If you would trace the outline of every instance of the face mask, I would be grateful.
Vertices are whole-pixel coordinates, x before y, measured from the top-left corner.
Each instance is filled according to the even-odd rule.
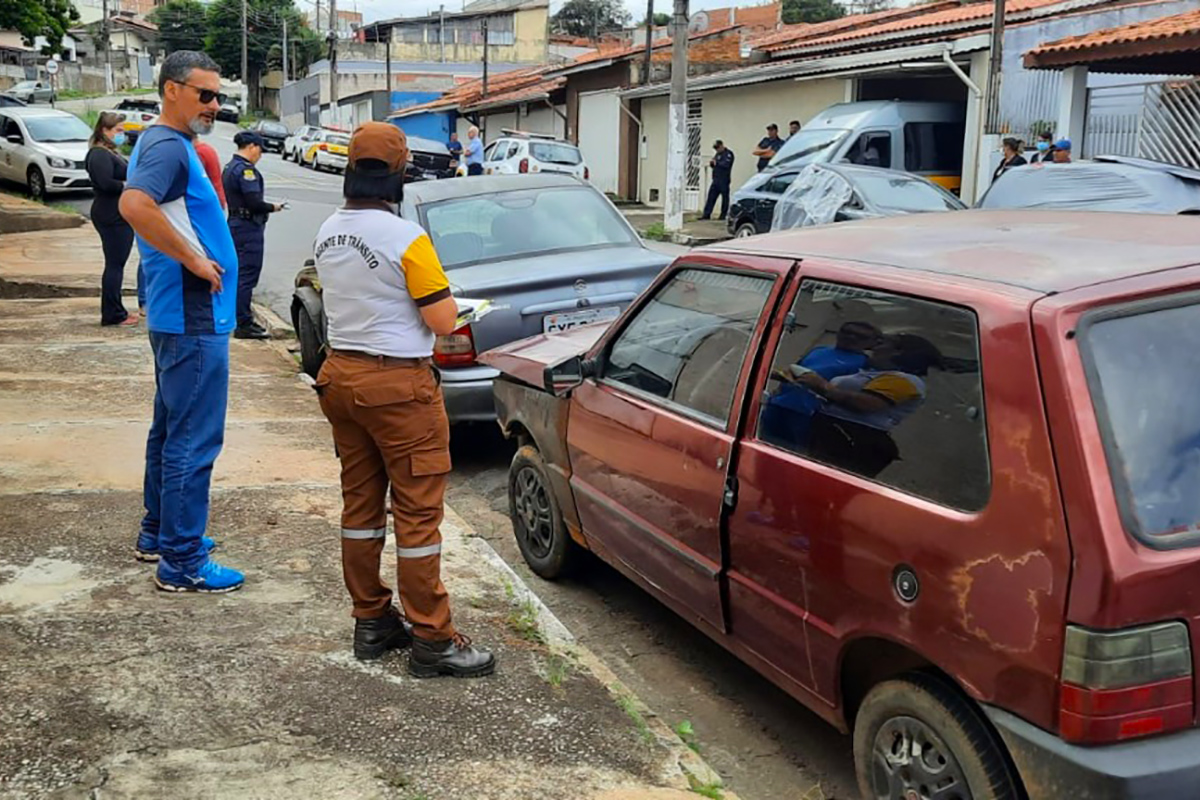
[[[1037,150],[1044,152],[1049,149],[1049,142],[1040,141],[1036,143]]]
[[[113,144],[118,147],[124,145],[126,142],[126,136],[124,132],[117,132],[113,137]]]

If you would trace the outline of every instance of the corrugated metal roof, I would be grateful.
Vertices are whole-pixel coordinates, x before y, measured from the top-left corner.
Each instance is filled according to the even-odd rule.
[[[1092,59],[1113,58],[1113,48],[1121,48],[1124,58],[1175,52],[1200,51],[1200,9],[1184,13],[1091,32],[1045,43],[1027,52],[1024,57],[1025,66],[1030,69],[1048,65],[1061,66],[1086,63]],[[1200,57],[1195,63],[1200,70]]]
[[[804,23],[786,26],[782,30],[759,38],[751,42],[752,48],[770,52],[777,51],[797,42],[813,39],[839,32],[853,30],[907,17],[918,16],[925,16],[938,10],[959,7],[957,0],[937,0],[931,3],[862,14],[852,15],[820,23]]]

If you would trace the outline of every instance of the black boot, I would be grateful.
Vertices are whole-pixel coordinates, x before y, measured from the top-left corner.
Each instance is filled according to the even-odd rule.
[[[371,619],[356,619],[354,638],[354,654],[358,660],[373,660],[382,657],[387,650],[408,648],[413,642],[410,625],[393,606],[384,616]]]
[[[252,324],[248,326],[238,326],[234,332],[234,338],[241,339],[251,339],[253,340],[270,338],[269,333],[257,325]]]
[[[495,656],[488,651],[472,647],[470,638],[457,633],[452,639],[439,641],[428,641],[415,636],[409,658],[409,673],[416,677],[425,678],[447,675],[458,677],[480,677],[490,674],[494,671],[496,662]]]

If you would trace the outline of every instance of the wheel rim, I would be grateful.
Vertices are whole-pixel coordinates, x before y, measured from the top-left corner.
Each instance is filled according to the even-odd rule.
[[[875,738],[872,753],[872,795],[880,800],[972,800],[972,795],[961,766],[943,740],[926,723],[911,717],[902,716],[889,719],[881,727]]]
[[[752,236],[752,232],[749,227],[743,226],[736,231],[735,238],[748,238]]]
[[[538,471],[527,465],[519,471],[516,477],[514,491],[514,502],[520,537],[529,552],[537,558],[544,558],[549,555],[553,544],[554,531],[552,510],[548,492]]]
[[[29,174],[29,185],[31,194],[35,197],[41,197],[44,192],[44,182],[39,171],[34,170]]]

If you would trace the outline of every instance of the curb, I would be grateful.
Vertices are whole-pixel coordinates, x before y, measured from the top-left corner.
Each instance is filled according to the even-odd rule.
[[[660,777],[674,788],[689,791],[697,787],[721,786],[721,796],[729,800],[738,800],[738,795],[723,787],[723,779],[700,755],[688,747],[681,737],[625,685],[615,673],[587,647],[582,645],[540,598],[495,550],[492,546],[450,507],[446,506],[447,516],[452,515],[465,532],[470,544],[502,577],[512,589],[510,600],[513,606],[530,606],[536,610],[538,627],[551,651],[565,656],[590,673],[606,688],[614,700],[630,717],[644,725],[644,733],[669,752],[669,764]]]
[[[255,316],[263,325],[270,335],[271,339],[294,339],[296,335],[293,326],[267,306],[254,302],[251,307]]]

